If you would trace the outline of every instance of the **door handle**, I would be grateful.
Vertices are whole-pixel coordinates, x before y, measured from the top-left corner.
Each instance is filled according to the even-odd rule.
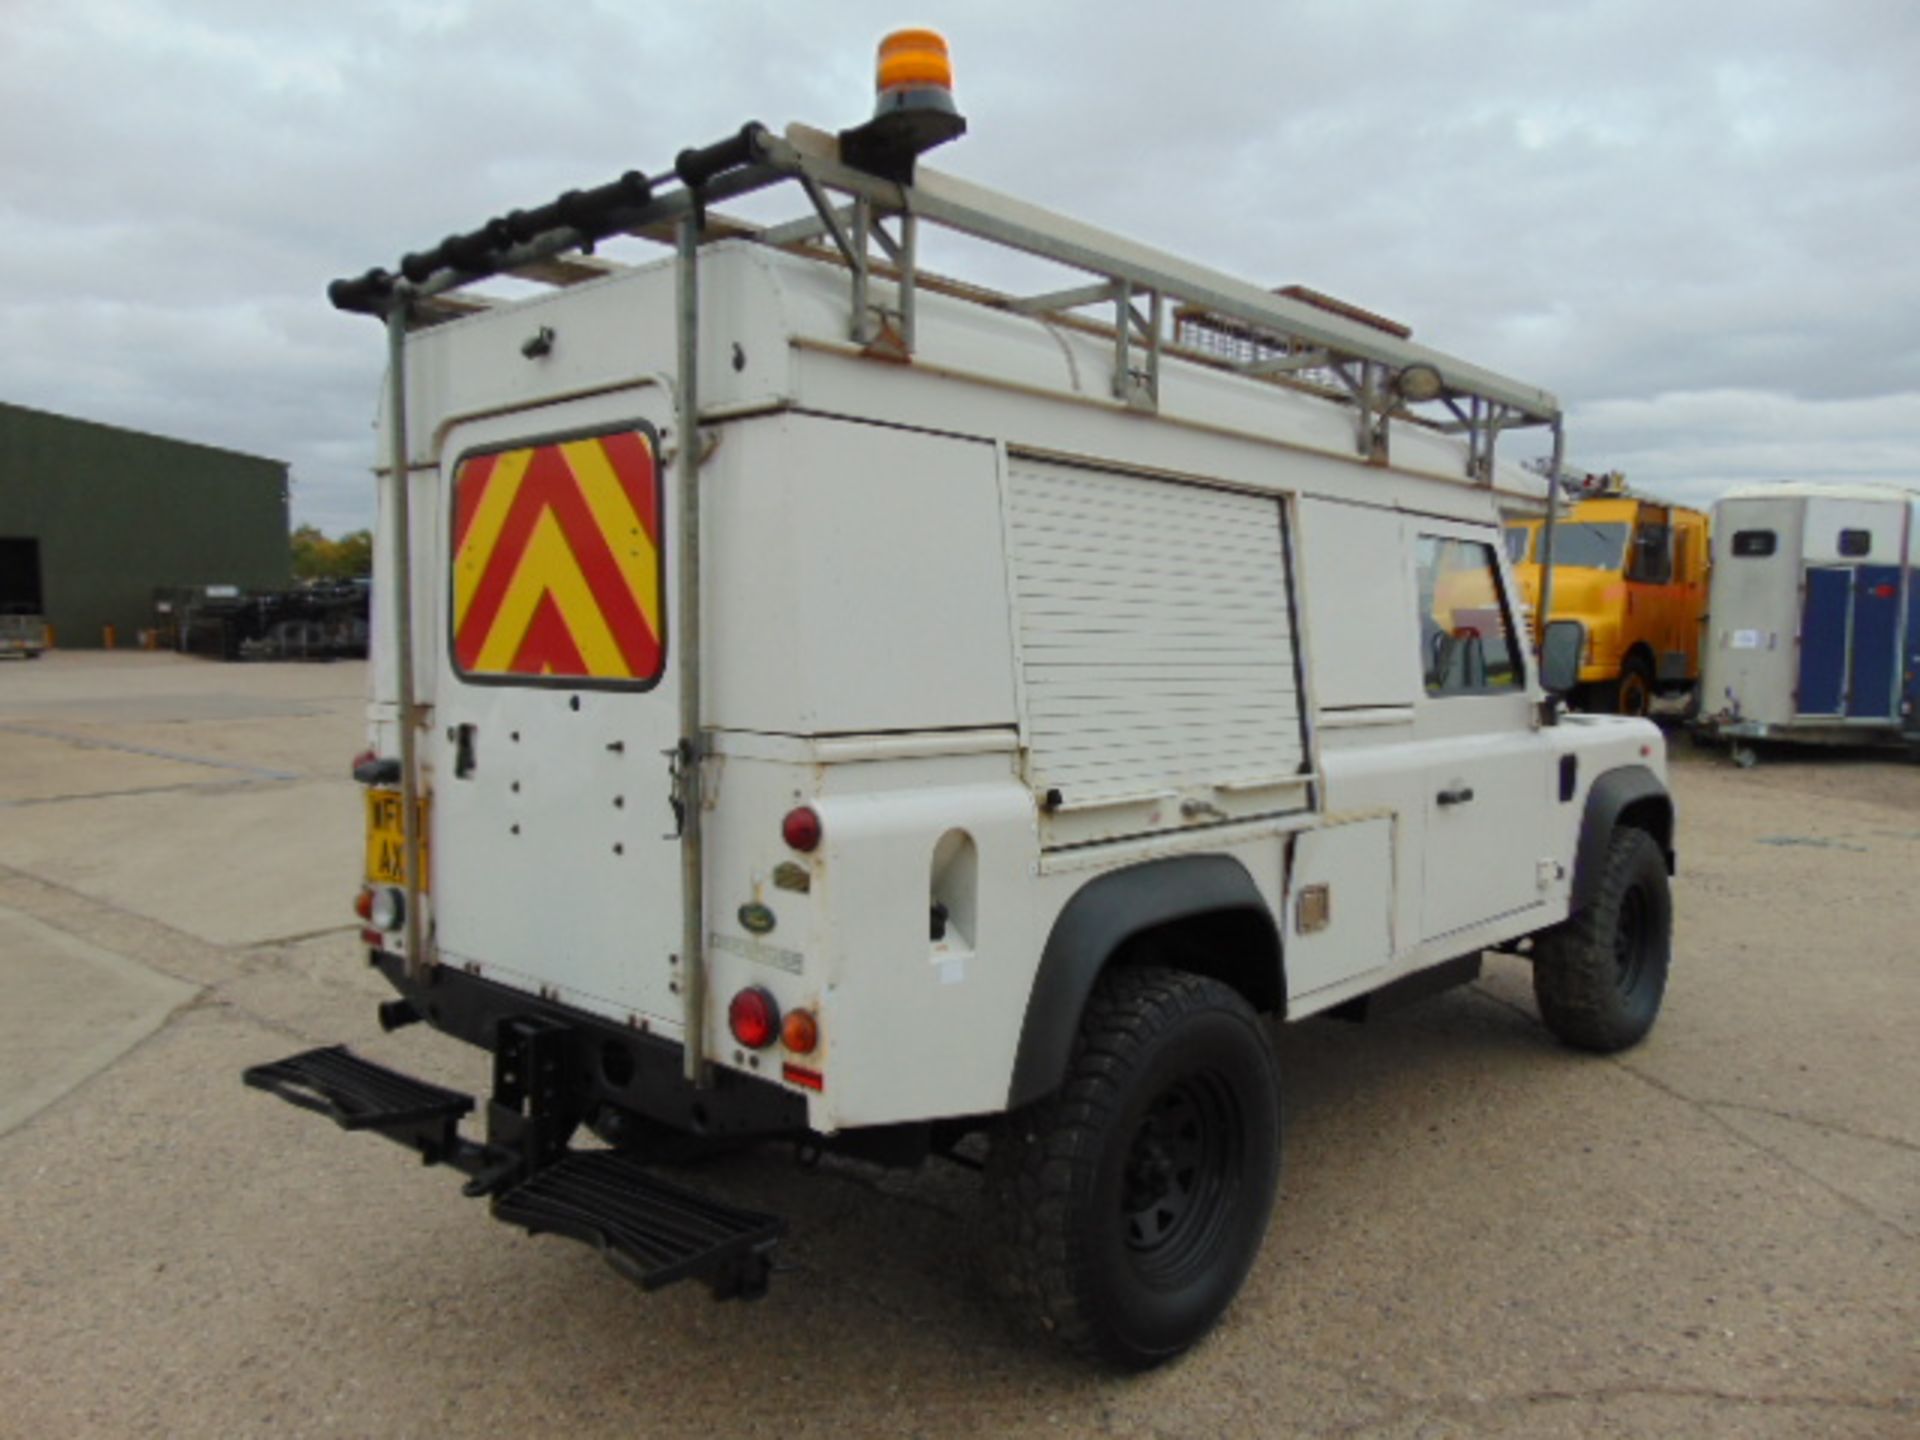
[[[1471,787],[1461,786],[1456,788],[1439,791],[1435,798],[1440,806],[1450,806],[1472,802],[1475,793]]]
[[[464,723],[454,726],[452,737],[455,741],[454,776],[459,779],[470,779],[477,767],[475,751],[476,726]]]

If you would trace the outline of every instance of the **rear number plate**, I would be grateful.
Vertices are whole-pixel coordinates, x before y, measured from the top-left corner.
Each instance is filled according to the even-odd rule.
[[[370,883],[400,886],[406,884],[403,805],[399,791],[370,788],[366,793],[366,877]],[[427,844],[429,799],[422,795],[419,806],[421,830],[422,873],[420,888],[426,891],[431,871]]]

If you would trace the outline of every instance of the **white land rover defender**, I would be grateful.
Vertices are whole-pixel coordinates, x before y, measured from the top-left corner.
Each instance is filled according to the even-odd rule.
[[[775,1140],[911,1165],[984,1132],[994,1271],[1017,1310],[1083,1353],[1126,1368],[1157,1364],[1196,1342],[1227,1308],[1260,1247],[1276,1191],[1282,1107],[1264,1019],[1367,1014],[1475,976],[1489,948],[1527,955],[1547,1028],[1575,1047],[1628,1047],[1654,1023],[1668,968],[1674,818],[1660,733],[1642,721],[1564,715],[1552,694],[1578,667],[1579,626],[1549,625],[1538,664],[1500,542],[1500,508],[1529,478],[1494,458],[1503,430],[1562,426],[1555,399],[1328,308],[1281,296],[918,166],[920,152],[961,132],[938,36],[910,31],[884,42],[877,117],[841,134],[748,127],[673,164],[506,216],[330,290],[336,306],[382,317],[390,337],[368,754],[365,943],[399,996],[380,1008],[385,1028],[422,1020],[493,1055],[480,1134],[459,1130],[474,1101],[329,1047],[251,1069],[247,1082],[458,1169],[504,1221],[585,1240],[644,1287],[699,1276],[724,1296],[762,1293],[783,1222],[695,1193],[654,1168],[698,1146]],[[924,272],[917,249],[933,225],[1055,264],[1072,278],[1050,293],[1009,295]],[[751,225],[712,207],[781,186],[799,202],[790,223]],[[580,252],[617,233],[674,245],[659,263],[622,267]],[[470,288],[496,274],[552,287],[509,304]],[[1174,344],[1167,307],[1204,319],[1218,345]]]

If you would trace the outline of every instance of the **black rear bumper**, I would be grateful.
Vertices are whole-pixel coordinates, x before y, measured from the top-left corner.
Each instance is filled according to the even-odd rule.
[[[598,1128],[617,1131],[621,1117],[641,1117],[690,1136],[722,1139],[807,1138],[806,1097],[779,1083],[716,1067],[706,1088],[696,1088],[684,1077],[682,1046],[636,1027],[622,1026],[574,1008],[441,965],[417,981],[409,977],[403,957],[375,949],[368,957],[421,1018],[438,1030],[498,1055],[503,1025],[530,1017],[562,1028],[566,1088],[580,1118]]]

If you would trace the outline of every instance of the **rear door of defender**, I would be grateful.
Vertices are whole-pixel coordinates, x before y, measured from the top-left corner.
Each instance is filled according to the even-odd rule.
[[[682,933],[682,882],[671,763],[678,732],[678,681],[672,661],[667,575],[671,561],[661,440],[671,422],[670,398],[661,387],[640,387],[462,424],[448,432],[440,455],[444,486],[441,638],[433,733],[425,738],[432,765],[430,880],[436,956],[445,964],[631,1024],[681,1023],[673,971]]]

